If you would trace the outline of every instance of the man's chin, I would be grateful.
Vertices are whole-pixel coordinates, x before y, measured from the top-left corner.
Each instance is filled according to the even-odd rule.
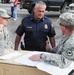
[[[43,18],[41,17],[40,17],[36,19],[38,19],[39,20]]]

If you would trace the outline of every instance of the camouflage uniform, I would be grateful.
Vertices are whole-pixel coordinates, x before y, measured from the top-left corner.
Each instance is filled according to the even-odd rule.
[[[4,27],[4,29],[1,33],[0,31],[0,49],[12,49],[13,47],[12,43],[9,36],[9,31],[8,33],[7,27]]]
[[[7,25],[8,20],[10,17],[5,9],[0,8],[0,54],[1,56],[4,52],[4,49],[8,48],[6,49],[10,48],[9,49],[13,48],[13,46],[10,40],[8,31],[6,26],[5,25]],[[4,27],[2,27],[2,26],[4,23]],[[1,21],[2,21],[2,22],[1,23]],[[7,24],[5,24],[5,23],[6,23]]]
[[[74,58],[74,32],[72,32],[70,36],[66,37],[64,34],[61,40],[57,46],[58,47],[53,48],[51,51],[51,53],[42,53],[40,56],[43,61],[44,59],[44,61],[49,63],[60,67],[60,68],[64,68],[68,66],[73,62]],[[62,25],[67,25],[74,26],[74,14],[72,13],[64,13],[62,14],[61,14],[58,21],[60,21],[58,22],[64,24]]]

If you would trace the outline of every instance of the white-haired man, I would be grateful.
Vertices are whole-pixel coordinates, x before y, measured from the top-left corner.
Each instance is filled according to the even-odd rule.
[[[19,25],[16,31],[15,46],[15,50],[18,50],[18,48],[21,38],[23,35],[24,34],[25,34],[24,39],[24,45],[21,45],[21,49],[23,50],[38,51],[48,51],[46,48],[46,43],[47,45],[46,41],[47,43],[49,37],[49,39],[50,43],[52,48],[55,47],[55,34],[56,36],[55,30],[52,24],[52,21],[48,18],[45,16],[44,16],[46,8],[46,4],[44,2],[40,1],[38,1],[35,5],[34,9],[32,14],[29,15],[22,19],[21,24],[22,25]],[[48,36],[48,38],[46,37]]]

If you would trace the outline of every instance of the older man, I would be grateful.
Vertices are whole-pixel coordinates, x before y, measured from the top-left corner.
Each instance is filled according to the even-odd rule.
[[[7,11],[3,9],[0,8],[0,50],[8,48],[13,48],[13,46],[11,42],[9,37],[9,33],[7,29],[8,21],[8,20],[10,17],[7,13]]]
[[[60,42],[57,46],[58,47],[53,48],[50,52],[52,53],[45,53],[45,52],[41,54],[34,55],[29,58],[30,60],[37,61],[41,59],[44,61],[52,64],[61,67],[59,68],[64,68],[70,65],[71,63],[74,59],[74,14],[72,13],[66,13],[68,12],[61,14],[58,21],[59,21],[59,24],[61,28],[61,30],[63,33],[64,34]]]
[[[48,40],[47,35],[49,37],[50,43],[53,49],[54,46],[55,48],[55,31],[53,25],[52,27],[52,23],[50,19],[44,16],[45,11],[46,7],[46,4],[44,2],[40,1],[38,2],[37,2],[34,8],[34,13],[30,15],[29,15],[22,20],[21,25],[17,28],[16,32],[17,36],[16,34],[15,45],[15,50],[18,50],[19,43],[23,34],[25,33],[24,40],[24,46],[23,50],[38,51],[47,51],[46,46],[46,41]]]

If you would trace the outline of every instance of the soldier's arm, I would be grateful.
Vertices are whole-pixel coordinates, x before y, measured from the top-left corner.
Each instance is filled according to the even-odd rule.
[[[55,66],[57,66],[61,68],[64,68],[70,65],[72,61],[67,59],[61,55],[59,54],[49,53],[45,53],[45,52],[41,54],[32,55],[34,56],[29,57],[29,59],[35,61],[39,61],[40,59],[44,61],[46,63],[51,64]]]
[[[4,26],[3,24],[0,24],[0,49],[4,48],[4,43],[3,45],[4,41],[4,36],[3,32]]]
[[[4,40],[6,44],[5,43],[5,48],[9,49],[13,49],[13,45],[10,38],[9,32],[7,28],[8,27],[4,27],[4,37],[5,35]]]
[[[44,53],[40,55],[40,59],[41,59],[45,62],[59,67],[62,68],[64,68],[70,65],[72,61],[67,59],[61,55],[60,54],[48,53]]]
[[[3,49],[4,47],[4,40],[3,35],[3,31],[0,31],[0,49]]]

